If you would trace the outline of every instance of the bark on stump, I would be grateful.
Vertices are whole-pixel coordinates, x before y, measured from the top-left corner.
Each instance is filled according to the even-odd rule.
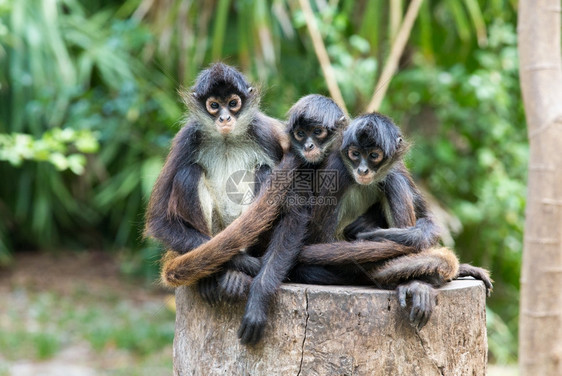
[[[486,375],[487,347],[485,304],[485,290],[481,281],[461,280],[451,282],[439,290],[438,304],[428,324],[419,332],[410,326],[405,313],[400,309],[394,292],[369,288],[284,284],[278,293],[271,310],[264,340],[257,346],[247,347],[238,343],[237,332],[244,309],[244,303],[229,304],[225,303],[212,307],[202,301],[194,289],[183,287],[176,289],[176,328],[174,344],[174,375],[190,375],[320,375],[409,375],[429,376],[434,375]]]

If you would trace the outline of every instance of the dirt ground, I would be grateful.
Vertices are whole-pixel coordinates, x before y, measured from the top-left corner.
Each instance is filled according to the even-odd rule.
[[[0,293],[9,291],[15,287],[23,287],[36,291],[47,291],[68,294],[74,291],[77,283],[87,285],[90,293],[101,294],[111,291],[120,295],[124,298],[139,302],[150,300],[158,300],[170,293],[155,284],[151,286],[139,285],[138,281],[134,281],[126,278],[120,273],[118,261],[112,254],[105,252],[87,251],[89,252],[72,252],[50,253],[26,252],[16,254],[14,264],[8,268],[0,269]]]
[[[163,311],[170,311],[167,306],[173,303],[173,295],[158,286],[124,277],[120,272],[118,260],[107,252],[66,252],[57,254],[29,252],[16,254],[14,265],[0,270],[0,330],[11,334],[15,343],[21,342],[14,328],[23,325],[25,331],[37,330],[38,323],[34,319],[34,311],[39,302],[60,299],[65,310],[81,310],[87,312],[97,308],[111,313],[114,306],[126,304],[124,310],[136,314],[146,312],[146,317],[161,321],[162,317],[156,317]],[[96,351],[88,341],[77,340],[75,335],[71,340],[67,340],[51,355],[45,358],[18,353],[9,355],[3,354],[0,346],[0,376],[25,376],[38,375],[52,376],[128,375],[171,375],[171,343],[141,356],[113,345],[106,345]],[[43,304],[46,315],[60,316],[73,314],[58,311],[56,302]],[[68,337],[63,319],[54,332],[54,336]],[[75,321],[69,320],[69,331],[79,332],[86,329],[75,328]],[[173,328],[173,312],[167,312],[166,320]],[[8,353],[11,347],[6,346],[3,352]],[[83,321],[82,326],[93,325]],[[69,306],[62,303],[71,301]]]

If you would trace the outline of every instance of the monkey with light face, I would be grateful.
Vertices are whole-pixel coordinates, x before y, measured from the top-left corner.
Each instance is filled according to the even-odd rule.
[[[175,137],[169,154],[153,190],[147,210],[145,233],[163,243],[168,249],[163,259],[163,276],[168,285],[180,285],[183,277],[181,271],[181,256],[204,243],[236,219],[247,206],[230,199],[226,191],[228,178],[238,171],[252,171],[255,177],[252,182],[257,193],[261,184],[283,156],[283,143],[287,141],[279,122],[259,112],[259,95],[238,70],[225,64],[217,63],[202,71],[190,91],[183,92],[182,96],[189,111],[185,124]],[[244,185],[243,189],[252,188]]]

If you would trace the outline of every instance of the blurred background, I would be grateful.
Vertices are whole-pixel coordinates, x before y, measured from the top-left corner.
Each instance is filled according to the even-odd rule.
[[[65,365],[65,375],[88,375],[100,372],[128,375],[166,375],[171,373],[171,346],[174,322],[173,301],[156,283],[160,248],[142,238],[143,216],[147,200],[184,111],[176,90],[191,85],[199,70],[218,60],[237,66],[264,92],[262,107],[267,114],[281,119],[300,96],[311,93],[330,95],[307,26],[307,21],[298,0],[127,0],[0,0],[0,375],[33,375],[38,364],[45,370]],[[487,303],[490,362],[499,365],[516,363],[519,277],[521,259],[528,151],[525,120],[520,96],[516,42],[516,0],[425,0],[422,5],[380,111],[394,118],[414,145],[406,162],[449,230],[445,240],[453,246],[462,261],[489,268],[495,281],[494,293]],[[365,110],[410,2],[403,0],[309,0],[349,113],[354,116]]]

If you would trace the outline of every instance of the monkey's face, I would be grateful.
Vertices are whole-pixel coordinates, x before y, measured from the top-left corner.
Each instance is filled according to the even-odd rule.
[[[225,136],[231,133],[235,129],[237,121],[237,116],[243,105],[241,97],[235,93],[231,93],[224,96],[210,96],[206,99],[205,104],[206,110],[214,120],[214,124],[218,133]]]
[[[330,144],[331,136],[329,131],[324,127],[316,125],[299,125],[291,132],[291,138],[294,149],[306,160],[306,162],[314,164],[322,161]]]
[[[344,159],[356,182],[361,185],[368,185],[374,182],[377,176],[377,172],[383,163],[384,155],[382,149],[375,147],[371,147],[365,148],[354,145],[350,145],[347,149],[342,151]]]

